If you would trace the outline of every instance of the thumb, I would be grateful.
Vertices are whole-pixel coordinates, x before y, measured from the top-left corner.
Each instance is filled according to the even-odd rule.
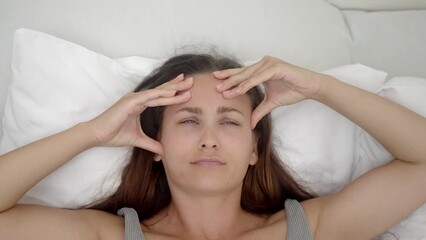
[[[258,105],[252,113],[251,118],[251,125],[252,129],[254,129],[259,121],[266,115],[272,111],[276,106],[275,104],[271,102],[266,100],[266,98],[264,98],[262,102]]]
[[[139,147],[147,150],[159,155],[163,155],[163,147],[161,143],[160,142],[148,137],[144,137],[146,138],[139,138],[139,139],[135,141],[134,145],[137,147]]]

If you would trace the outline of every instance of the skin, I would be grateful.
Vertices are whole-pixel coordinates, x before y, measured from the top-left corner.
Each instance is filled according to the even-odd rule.
[[[68,210],[29,205],[16,204],[23,194],[40,180],[84,150],[97,146],[138,146],[157,153],[156,161],[163,161],[168,175],[173,197],[173,203],[162,212],[142,224],[147,239],[285,239],[287,222],[284,211],[265,217],[251,215],[242,211],[238,204],[241,188],[241,179],[249,164],[255,164],[254,140],[250,131],[263,116],[277,107],[311,99],[321,102],[357,124],[378,140],[396,158],[392,162],[371,171],[351,183],[338,193],[302,202],[314,239],[371,239],[405,218],[417,208],[426,202],[426,193],[423,189],[426,182],[426,149],[423,144],[426,133],[426,120],[422,116],[378,96],[338,81],[332,77],[301,68],[272,57],[265,57],[256,64],[246,67],[215,72],[210,75],[194,75],[199,82],[181,75],[156,89],[127,95],[97,118],[0,156],[0,194],[0,210],[0,239],[122,239],[124,234],[124,223],[122,217],[94,210]],[[139,124],[139,114],[149,106],[167,106],[166,113],[170,118],[166,119],[160,142],[149,138],[141,131]],[[252,87],[260,84],[265,87],[266,98],[251,114],[247,114],[247,99],[244,94]],[[204,164],[196,165],[190,163],[207,156],[219,158],[225,165]],[[235,113],[218,114],[217,108],[224,105],[233,107],[245,114],[240,116]],[[180,113],[176,115],[172,113],[186,106],[200,108],[204,114]],[[242,122],[237,129],[223,125],[229,119]],[[226,145],[231,142],[244,150],[236,154]],[[228,132],[235,132],[247,137],[238,139]],[[203,92],[198,91],[203,83],[207,89]],[[194,125],[188,118],[195,118],[198,124]]]

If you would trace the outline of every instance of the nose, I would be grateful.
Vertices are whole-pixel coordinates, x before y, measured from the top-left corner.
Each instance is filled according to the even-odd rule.
[[[220,148],[219,143],[219,139],[218,141],[217,135],[214,130],[210,129],[205,129],[200,139],[199,145],[199,149],[202,150],[212,149],[217,150]]]

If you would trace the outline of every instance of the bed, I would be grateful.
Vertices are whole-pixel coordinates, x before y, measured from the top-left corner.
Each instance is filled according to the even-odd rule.
[[[191,51],[211,51],[234,56],[247,65],[269,54],[294,64],[333,75],[341,80],[388,98],[426,116],[426,2],[421,0],[380,0],[366,1],[344,0],[262,0],[208,1],[184,0],[128,0],[120,1],[106,0],[82,1],[51,0],[31,1],[18,0],[12,1],[0,0],[0,114],[3,120],[0,126],[0,154],[30,142],[96,116],[121,96],[129,91],[161,61],[175,54]],[[297,178],[305,182],[320,195],[336,191],[365,172],[388,161],[393,158],[377,141],[351,122],[319,103],[307,101],[299,104],[285,107],[273,112],[275,142],[279,145],[282,158],[298,173]],[[49,176],[29,191],[21,201],[59,207],[75,207],[88,202],[96,196],[106,194],[117,185],[117,176],[129,152],[128,148],[96,148],[83,153]],[[392,239],[394,234],[400,239],[426,239],[426,206],[420,208],[408,218],[395,226],[381,239]]]

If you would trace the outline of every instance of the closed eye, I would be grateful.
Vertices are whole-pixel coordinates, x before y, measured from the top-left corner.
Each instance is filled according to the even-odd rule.
[[[198,124],[198,122],[192,119],[187,119],[180,122],[182,124]]]
[[[236,122],[232,121],[226,121],[221,124],[229,125],[233,125],[238,126],[240,125]]]

